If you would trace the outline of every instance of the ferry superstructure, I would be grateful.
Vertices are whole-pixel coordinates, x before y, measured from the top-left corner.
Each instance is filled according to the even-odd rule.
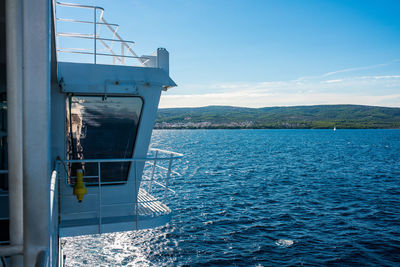
[[[172,190],[168,186],[171,176],[178,175],[173,169],[173,162],[181,158],[182,154],[153,148],[148,149],[161,92],[177,85],[169,76],[169,52],[161,47],[152,55],[138,56],[132,49],[133,42],[124,40],[118,33],[118,25],[106,21],[102,7],[67,3],[58,3],[47,0],[5,0],[0,5],[0,59],[1,63],[0,84],[1,115],[0,188],[0,255],[2,262],[16,266],[64,266],[59,237],[152,228],[167,223],[172,213],[162,200]],[[58,9],[75,9],[89,13],[90,19],[65,18],[58,15]],[[86,26],[86,32],[71,31],[74,25]],[[81,56],[78,62],[70,59],[69,54]]]

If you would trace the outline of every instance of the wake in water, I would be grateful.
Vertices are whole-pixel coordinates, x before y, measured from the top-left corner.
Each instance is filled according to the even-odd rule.
[[[293,245],[294,243],[294,241],[292,240],[282,239],[280,239],[276,241],[275,244],[279,247],[289,247]]]

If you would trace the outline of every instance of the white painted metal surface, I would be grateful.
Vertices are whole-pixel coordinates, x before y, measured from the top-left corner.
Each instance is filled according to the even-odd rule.
[[[9,160],[16,164],[10,164],[9,174],[15,182],[10,187],[11,229],[11,246],[0,247],[0,255],[13,255],[23,253],[24,266],[45,265],[55,266],[60,265],[58,239],[60,235],[75,235],[140,229],[158,226],[166,223],[170,219],[171,211],[161,199],[174,190],[168,187],[170,176],[178,174],[172,168],[172,162],[183,155],[156,149],[155,156],[147,156],[151,136],[161,92],[176,85],[169,76],[169,55],[167,50],[160,48],[151,56],[137,56],[130,46],[134,43],[125,40],[117,33],[118,25],[109,23],[104,19],[102,8],[89,6],[78,6],[93,11],[93,21],[72,21],[66,18],[59,18],[59,22],[69,22],[93,25],[93,34],[86,36],[81,34],[59,33],[60,38],[77,38],[93,40],[92,50],[80,50],[93,56],[93,64],[73,63],[65,63],[51,64],[51,6],[51,0],[30,1],[26,0],[7,1],[7,41],[9,58],[7,62],[8,80],[9,118],[10,152]],[[98,165],[98,181],[97,186],[88,187],[88,193],[82,203],[78,203],[72,192],[72,186],[65,182],[69,175],[55,162],[72,163],[66,160],[66,98],[70,94],[104,96],[140,96],[143,102],[140,121],[131,158],[117,159],[93,159]],[[131,165],[126,183],[108,185],[104,184],[101,177],[101,164],[108,161],[130,161]],[[117,66],[98,64],[98,56],[107,56],[113,58],[115,63],[126,66]],[[110,30],[114,38],[104,38],[99,35],[102,28]],[[128,59],[137,59],[141,67],[129,66]],[[114,49],[117,42],[120,46],[120,54]],[[69,8],[78,8],[70,4],[62,4]],[[57,79],[51,80],[52,74],[57,73]],[[160,181],[159,172],[164,172],[164,177]],[[99,51],[99,43],[107,52]],[[67,49],[63,52],[81,53]],[[21,266],[22,262],[14,261],[16,266]],[[61,229],[59,223],[59,214],[61,219]],[[3,174],[9,170],[0,170]]]
[[[115,96],[121,95],[130,96],[140,96],[143,100],[143,105],[133,154],[131,158],[140,159],[144,159],[147,155],[151,136],[156,116],[159,101],[162,89],[176,85],[163,70],[164,69],[121,66],[85,64],[81,63],[69,63],[63,62],[59,64],[59,78],[61,81],[62,92],[67,93],[72,93],[80,95],[92,95]],[[117,203],[135,203],[139,187],[144,166],[144,161],[137,161],[134,168],[130,169],[127,182],[124,184],[102,187],[101,192],[102,198],[105,205],[111,205]],[[98,201],[98,195],[97,188],[88,188],[88,194],[87,199],[83,205],[78,204],[73,196],[71,187],[61,183],[62,210],[67,211],[85,209],[94,210],[90,207],[96,206]],[[127,214],[131,209],[130,204],[122,205],[117,209],[105,208],[104,213],[108,216],[119,216]],[[56,113],[62,113],[65,108],[65,100],[63,104]],[[58,155],[65,155],[65,151],[61,150]],[[64,206],[66,202],[70,205]]]
[[[10,242],[11,246],[18,247],[19,254],[22,254],[23,248],[23,161],[23,112],[22,108],[23,96],[23,85],[22,81],[23,77],[22,36],[22,0],[6,0],[6,16],[7,68],[7,101],[8,107],[7,112],[8,120],[8,160],[9,164],[8,168],[9,190],[9,224]],[[14,256],[11,260],[13,266],[21,266],[23,263],[23,256]]]
[[[34,266],[38,253],[43,250],[49,248],[50,236],[51,229],[49,224],[50,220],[49,203],[50,194],[49,190],[50,186],[49,180],[51,171],[50,136],[50,65],[50,0],[23,0],[23,61],[24,67],[23,78],[23,152],[24,198],[23,202],[24,219],[24,266]]]
[[[161,94],[161,90],[176,86],[175,82],[171,79],[164,69],[156,68],[149,68],[107,65],[63,62],[58,63],[58,76],[61,86],[61,90],[65,93],[85,94],[94,95],[148,95],[148,99],[152,91],[159,91]],[[159,92],[150,97],[159,100]],[[153,107],[157,110],[158,103]]]

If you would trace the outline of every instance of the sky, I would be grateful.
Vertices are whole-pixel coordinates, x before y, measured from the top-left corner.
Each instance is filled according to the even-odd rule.
[[[124,39],[136,41],[133,47],[138,55],[151,54],[157,47],[166,47],[170,54],[170,76],[179,85],[163,93],[159,107],[194,107],[212,105],[224,105],[248,107],[285,106],[329,104],[356,104],[395,107],[400,107],[400,1],[379,0],[375,1],[363,0],[181,0],[90,0],[81,2],[105,7],[104,19],[120,25],[119,32]]]

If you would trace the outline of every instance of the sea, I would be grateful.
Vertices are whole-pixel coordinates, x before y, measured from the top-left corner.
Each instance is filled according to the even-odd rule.
[[[177,192],[169,197],[168,204],[173,211],[173,217],[169,224],[153,229],[63,239],[66,266],[302,266],[400,266],[400,130],[248,130],[154,130],[151,146],[183,153],[184,157],[172,167],[183,176],[174,176],[169,185]]]

